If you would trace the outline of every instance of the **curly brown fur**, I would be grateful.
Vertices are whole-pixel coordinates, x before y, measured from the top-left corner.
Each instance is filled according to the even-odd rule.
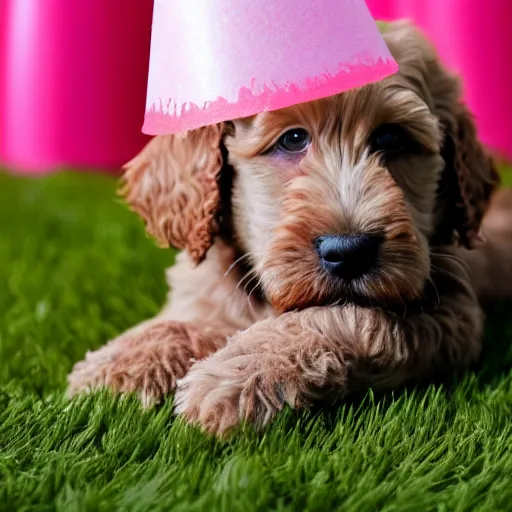
[[[171,245],[180,249],[186,248],[196,263],[203,261],[216,233],[215,217],[218,207],[220,195],[217,183],[223,166],[222,152],[220,146],[224,128],[222,124],[194,131],[184,136],[168,136],[156,137],[130,162],[125,166],[124,185],[121,191],[133,210],[144,219],[147,231],[163,246]]]
[[[504,258],[512,239],[512,230],[501,219],[512,214],[512,198],[500,201],[499,214],[485,216],[499,179],[491,161],[478,140],[471,115],[461,100],[459,80],[444,69],[431,45],[409,23],[395,22],[383,34],[400,67],[399,73],[382,81],[329,98],[202,129],[180,136],[157,137],[126,167],[124,194],[131,207],[144,218],[148,232],[162,243],[185,249],[167,277],[171,291],[167,305],[159,315],[87,356],[70,374],[70,393],[106,385],[122,392],[138,391],[147,405],[176,390],[176,411],[212,433],[224,433],[243,420],[264,425],[284,406],[305,407],[319,401],[334,401],[361,387],[390,387],[466,367],[479,356],[483,318],[477,295],[492,295],[492,280],[501,281],[500,296],[512,291],[512,269]],[[318,237],[331,234],[372,236],[380,241],[378,260],[370,271],[351,279],[334,277],[322,268],[315,247]],[[388,123],[408,133],[408,149],[393,157],[373,150],[371,141],[377,129]],[[275,150],[275,143],[284,132],[300,126],[311,134],[311,144],[303,153],[290,155]]]

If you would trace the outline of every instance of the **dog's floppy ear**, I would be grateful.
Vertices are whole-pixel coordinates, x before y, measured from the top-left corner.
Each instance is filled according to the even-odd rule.
[[[451,239],[455,235],[461,245],[469,249],[473,247],[480,237],[480,227],[482,219],[488,207],[493,193],[499,183],[499,176],[489,155],[478,137],[473,115],[463,101],[461,79],[444,66],[435,48],[422,35],[417,35],[420,39],[420,45],[424,68],[424,79],[430,96],[429,101],[434,114],[439,118],[440,126],[444,133],[443,156],[445,160],[444,180],[451,184],[448,193],[448,207],[445,211],[447,218],[443,221],[452,228]]]
[[[492,195],[499,183],[499,175],[490,156],[478,138],[473,116],[465,105],[458,101],[453,105],[451,119],[444,121],[446,131],[444,148],[443,152],[446,164],[445,173],[453,173],[455,186],[451,192],[452,198],[452,216],[454,229],[458,235],[460,243],[468,249],[474,247],[475,242],[479,239],[480,226],[484,215],[488,208]]]
[[[120,191],[132,210],[141,216],[145,223],[147,232],[156,239],[160,246],[172,246],[179,249],[186,249],[195,263],[201,263],[213,242],[213,238],[218,228],[216,215],[220,205],[220,193],[218,181],[223,165],[223,157],[221,147],[224,125],[218,124],[191,131],[183,135],[164,135],[154,137],[138,155],[124,166],[123,186]]]

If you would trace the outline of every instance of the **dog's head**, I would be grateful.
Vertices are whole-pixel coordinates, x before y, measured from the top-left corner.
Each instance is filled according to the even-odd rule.
[[[268,301],[280,311],[353,299],[383,305],[419,298],[430,272],[430,253],[434,246],[457,243],[470,248],[478,237],[481,220],[499,178],[478,139],[471,115],[461,101],[460,82],[443,68],[435,51],[416,29],[404,22],[391,23],[383,35],[400,68],[399,73],[380,82],[325,99],[193,131],[184,136],[157,136],[126,168],[124,194],[132,208],[144,218],[148,232],[163,244],[186,249],[198,264],[222,229],[229,229],[232,243],[249,256]]]

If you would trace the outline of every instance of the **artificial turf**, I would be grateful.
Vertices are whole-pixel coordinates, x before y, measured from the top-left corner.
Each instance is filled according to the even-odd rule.
[[[507,304],[497,305],[489,317],[483,363],[460,379],[419,389],[408,389],[377,396],[370,392],[335,409],[296,414],[287,410],[263,434],[242,430],[229,442],[215,441],[172,417],[172,400],[156,410],[143,411],[134,398],[119,400],[105,392],[70,402],[65,399],[66,375],[83,354],[158,310],[165,296],[164,268],[174,260],[171,251],[158,249],[144,235],[141,222],[115,198],[115,179],[99,175],[63,173],[43,178],[20,178],[0,174],[0,510],[125,511],[166,510],[295,510],[342,511],[512,510],[512,322]]]

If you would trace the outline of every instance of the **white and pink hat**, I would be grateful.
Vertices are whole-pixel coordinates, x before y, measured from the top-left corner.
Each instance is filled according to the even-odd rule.
[[[278,109],[328,96],[383,79],[397,71],[398,67],[389,52],[363,0],[154,0],[153,21],[146,109],[143,131],[151,135],[176,133],[227,120],[254,115],[259,112]]]

